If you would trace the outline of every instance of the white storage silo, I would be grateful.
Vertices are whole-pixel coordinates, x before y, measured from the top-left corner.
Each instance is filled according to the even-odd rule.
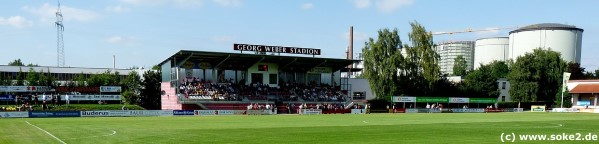
[[[575,62],[580,63],[581,57],[581,46],[583,29],[574,26],[554,23],[544,23],[538,24],[531,25],[514,30],[509,33],[509,58],[515,60],[519,57],[523,56],[527,53],[532,53],[534,49],[540,48],[549,49],[561,53],[561,57],[568,62]]]
[[[509,48],[509,38],[507,37],[493,37],[491,38],[486,38],[478,39],[475,41],[474,58],[474,69],[478,69],[479,68],[481,64],[485,65],[490,63],[494,61],[504,61],[508,60],[509,54],[508,56]]]

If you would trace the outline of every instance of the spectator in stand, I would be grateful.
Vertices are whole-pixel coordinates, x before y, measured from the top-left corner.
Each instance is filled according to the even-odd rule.
[[[37,92],[34,96],[34,102],[37,107],[38,105],[38,101],[39,101]]]

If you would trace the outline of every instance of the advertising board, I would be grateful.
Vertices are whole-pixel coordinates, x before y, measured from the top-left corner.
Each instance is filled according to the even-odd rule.
[[[534,112],[545,112],[545,106],[543,105],[531,105],[531,111]]]
[[[351,109],[351,114],[365,114],[366,110],[364,109]]]
[[[81,117],[106,117],[110,116],[110,111],[81,111]]]
[[[172,111],[174,116],[181,116],[190,115],[194,115],[194,110],[174,110]]]
[[[322,110],[320,109],[301,109],[301,114],[306,115],[321,114],[322,114]]]
[[[32,118],[37,118],[54,117],[79,117],[81,116],[81,112],[79,111],[33,111],[29,112],[29,117]]]
[[[29,113],[27,112],[0,112],[0,118],[24,118],[29,117]]]

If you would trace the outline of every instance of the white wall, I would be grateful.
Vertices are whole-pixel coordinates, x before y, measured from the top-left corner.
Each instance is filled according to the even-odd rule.
[[[352,92],[365,92],[366,94],[366,100],[368,100],[376,98],[376,96],[372,91],[370,87],[367,79],[354,78],[350,78],[348,81],[349,84],[351,84],[351,88]],[[354,95],[350,93],[349,96],[353,96]]]

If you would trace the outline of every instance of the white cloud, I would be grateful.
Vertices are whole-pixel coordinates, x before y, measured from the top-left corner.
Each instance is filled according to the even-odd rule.
[[[310,3],[306,3],[302,5],[301,8],[305,10],[312,9],[314,6],[314,4]]]
[[[214,0],[212,1],[222,6],[241,6],[243,4],[242,0]]]
[[[234,38],[231,36],[222,35],[220,36],[213,36],[211,39],[212,41],[224,43],[225,42],[232,42]]]
[[[366,8],[370,7],[371,3],[371,0],[352,0],[355,7],[358,8],[363,9],[361,8]]]
[[[28,27],[33,25],[33,23],[25,18],[20,16],[13,16],[6,18],[0,17],[0,25],[6,25],[13,26],[17,28],[23,28]]]
[[[354,30],[353,34],[354,46],[357,43],[362,43],[364,42],[369,38],[367,34],[366,33],[362,33]],[[349,42],[350,33],[348,32],[346,32],[342,34],[343,39]]]
[[[81,21],[90,21],[94,20],[99,17],[99,16],[100,15],[93,11],[81,9],[65,6],[61,6],[61,11],[63,15],[63,19],[66,21],[72,20]],[[56,17],[57,6],[53,5],[48,4],[50,3],[46,3],[39,7],[35,7],[25,6],[21,9],[38,16],[39,16],[42,22],[46,22],[55,21]]]
[[[378,0],[376,6],[377,7],[379,11],[389,13],[397,10],[402,7],[411,5],[415,2],[412,0]]]
[[[129,4],[138,5],[150,5],[154,6],[163,5],[170,5],[180,7],[198,7],[202,6],[202,0],[121,0],[121,2]]]
[[[414,3],[414,0],[352,0],[352,2],[355,8],[362,9],[368,8],[374,3],[377,9],[382,12],[387,13],[393,12],[399,9],[399,8],[411,5]]]
[[[132,37],[116,36],[111,36],[113,37],[106,38],[105,41],[106,42],[110,44],[125,44],[129,45],[134,43],[136,40],[136,38]]]
[[[105,8],[107,9],[104,9],[108,12],[115,13],[123,13],[128,12],[131,10],[128,8],[124,7],[120,5],[116,5],[118,6],[109,6]]]

